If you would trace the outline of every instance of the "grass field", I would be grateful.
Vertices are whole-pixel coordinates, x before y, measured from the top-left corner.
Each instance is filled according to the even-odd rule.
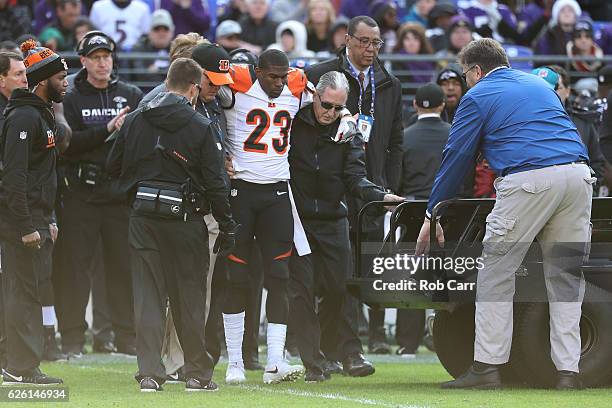
[[[425,351],[412,361],[406,361],[394,356],[370,356],[376,366],[376,372],[372,377],[358,378],[334,376],[331,380],[321,384],[306,384],[302,381],[264,387],[260,372],[249,372],[247,385],[227,387],[223,382],[225,364],[219,364],[214,377],[221,389],[215,393],[186,393],[182,384],[167,384],[161,393],[140,393],[133,376],[136,371],[136,359],[127,357],[95,354],[87,355],[80,359],[62,363],[44,364],[42,368],[47,374],[62,377],[69,389],[70,401],[58,403],[31,403],[11,404],[15,406],[48,407],[52,405],[62,407],[136,407],[140,408],[167,407],[173,408],[192,407],[232,407],[245,408],[268,407],[396,407],[400,408],[441,407],[461,408],[490,407],[525,407],[550,408],[612,407],[612,397],[609,389],[594,389],[581,392],[558,392],[550,390],[510,389],[499,391],[442,391],[437,384],[450,378],[438,361],[435,354]]]

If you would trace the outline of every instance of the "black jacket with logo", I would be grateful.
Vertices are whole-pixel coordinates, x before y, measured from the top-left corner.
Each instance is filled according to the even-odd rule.
[[[228,198],[229,194],[228,187],[224,179],[223,154],[221,145],[212,129],[210,120],[195,111],[186,98],[172,93],[161,93],[141,109],[128,115],[120,131],[107,160],[106,171],[111,178],[118,179],[119,188],[127,201],[133,195],[137,183],[143,181],[158,181],[183,184],[189,176],[182,166],[162,153],[156,146],[160,145],[173,152],[183,159],[193,175],[198,177],[197,182],[206,189],[206,198],[222,231],[233,230],[234,224],[231,215]]]
[[[0,187],[0,229],[4,230],[3,235],[10,234],[10,238],[18,238],[38,230],[47,229],[51,221],[57,188],[55,135],[56,131],[55,121],[51,105],[25,89],[16,89],[9,100],[5,112],[5,119],[0,140],[0,151],[4,167],[2,183]]]
[[[103,165],[111,146],[103,142],[110,135],[106,127],[107,123],[115,117],[122,108],[130,106],[132,110],[136,109],[142,97],[142,91],[135,86],[116,79],[111,80],[107,88],[101,89],[96,88],[87,81],[87,71],[83,69],[74,77],[74,86],[70,87],[63,102],[66,119],[73,132],[72,139],[70,145],[65,153],[67,160],[71,162],[85,162]]]
[[[397,192],[400,185],[403,137],[401,87],[400,81],[383,67],[379,60],[374,62],[375,93],[374,122],[366,152],[366,166],[368,179],[374,183]],[[347,107],[353,114],[358,113],[359,87],[358,81],[350,73],[346,51],[343,47],[336,58],[313,65],[306,69],[306,74],[309,81],[316,85],[323,74],[332,71],[338,71],[344,73],[349,82],[350,88],[347,103]],[[371,105],[372,91],[369,81],[362,103],[363,114],[368,114]]]
[[[116,79],[111,80],[107,88],[101,89],[96,88],[87,81],[87,71],[83,69],[74,76],[74,84],[70,86],[63,103],[66,119],[72,130],[72,138],[70,144],[62,157],[65,164],[65,177],[62,178],[71,191],[76,191],[83,194],[82,198],[97,202],[106,200],[114,194],[106,185],[101,184],[96,186],[95,191],[77,180],[77,165],[84,164],[92,164],[102,168],[113,143],[105,143],[109,133],[106,127],[107,123],[115,117],[122,108],[130,106],[132,110],[136,109],[142,97],[142,92],[137,87]]]
[[[364,159],[363,140],[358,136],[350,142],[342,144],[335,143],[331,138],[336,135],[340,120],[328,125],[320,125],[315,118],[312,104],[300,109],[292,124],[289,158],[292,191],[300,218],[311,219],[329,220],[347,217],[347,207],[344,201],[345,193],[355,196],[365,201],[382,200],[385,194],[380,188],[367,180]]]

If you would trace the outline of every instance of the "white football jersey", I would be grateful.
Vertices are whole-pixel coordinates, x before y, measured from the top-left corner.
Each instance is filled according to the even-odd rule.
[[[253,79],[248,65],[233,64],[230,70],[235,84],[230,85],[233,95],[233,106],[226,111],[227,127],[226,149],[232,157],[236,178],[257,184],[269,184],[290,179],[288,159],[289,143],[289,136],[292,120],[302,105],[312,102],[312,97],[306,77],[302,70],[290,68],[286,84],[279,98],[272,99],[264,92],[257,79]]]
[[[139,0],[132,0],[128,6],[124,8],[120,8],[115,5],[112,0],[98,0],[93,3],[90,15],[90,19],[97,28],[112,37],[117,44],[118,48],[125,50],[130,50],[136,43],[141,36],[148,33],[150,25],[151,13],[149,7],[143,2]]]

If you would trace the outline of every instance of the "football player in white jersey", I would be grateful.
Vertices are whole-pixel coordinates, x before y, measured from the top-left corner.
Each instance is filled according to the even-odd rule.
[[[148,33],[151,19],[151,12],[147,4],[140,0],[100,0],[93,3],[91,10],[90,17],[91,22],[100,30],[110,35],[117,44],[120,49],[128,51],[133,47],[142,35]]]
[[[223,318],[229,362],[225,380],[228,384],[245,382],[242,354],[245,308],[251,286],[249,272],[249,256],[255,237],[261,250],[265,276],[265,285],[268,290],[266,309],[268,324],[267,333],[268,357],[263,379],[266,384],[295,380],[305,372],[303,366],[291,366],[283,359],[289,306],[288,299],[289,258],[293,248],[293,219],[288,187],[289,169],[287,157],[289,147],[288,140],[292,119],[303,104],[311,102],[312,96],[304,73],[297,69],[290,69],[286,55],[279,50],[268,50],[261,54],[257,68],[246,65],[233,65],[230,70],[234,83],[230,87],[232,94],[232,105],[226,110],[227,126],[226,148],[232,159],[235,175],[231,182],[230,200],[233,216],[241,226],[237,236],[235,249],[227,258],[229,282],[223,310]]]

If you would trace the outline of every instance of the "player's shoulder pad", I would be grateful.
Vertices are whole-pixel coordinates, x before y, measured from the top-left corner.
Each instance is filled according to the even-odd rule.
[[[287,85],[290,91],[295,97],[299,98],[303,92],[307,90],[308,81],[305,74],[303,70],[298,68],[290,68],[288,74],[287,81]]]
[[[248,64],[231,64],[230,67],[229,72],[233,79],[234,83],[229,85],[230,89],[234,92],[239,92],[244,93],[248,91],[254,83],[252,70],[254,69]]]

